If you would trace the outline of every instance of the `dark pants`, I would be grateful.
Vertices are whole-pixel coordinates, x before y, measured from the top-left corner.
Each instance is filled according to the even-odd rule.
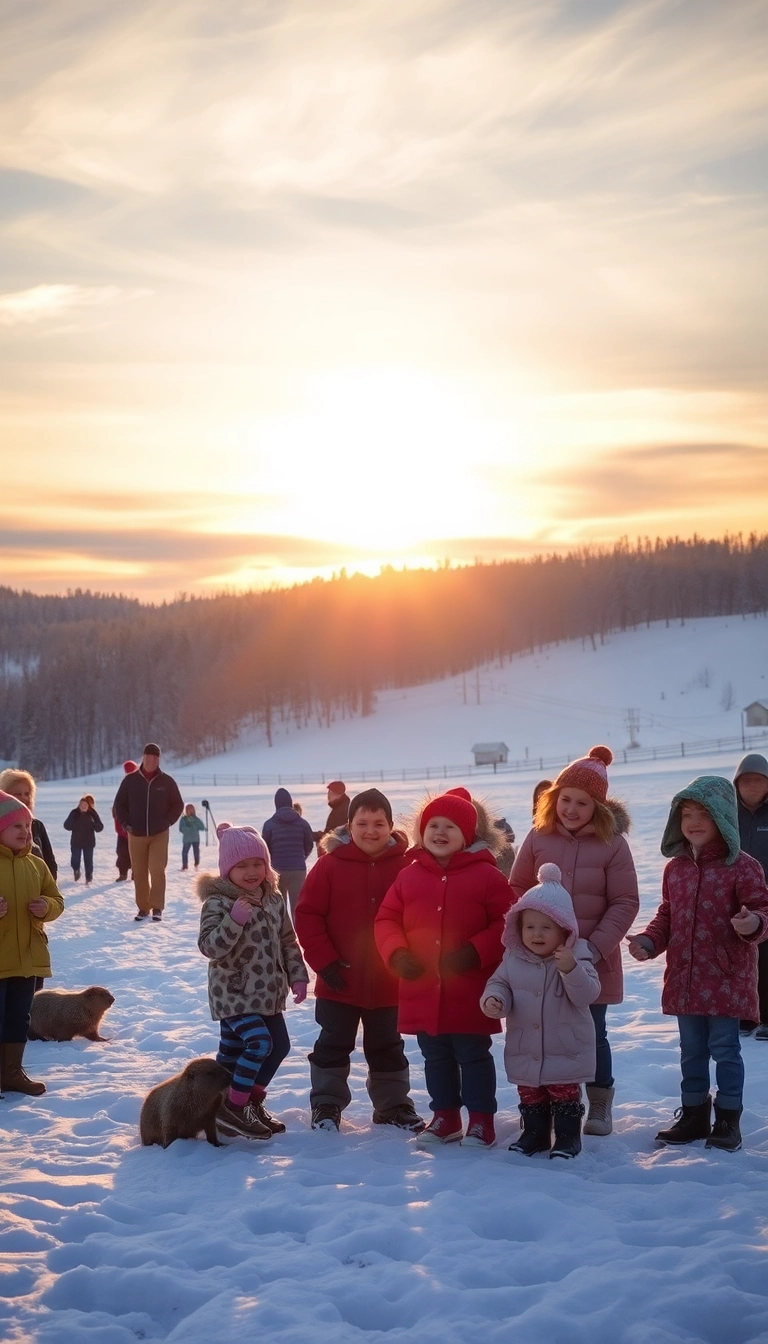
[[[74,872],[79,872],[81,868],[81,855],[84,868],[86,880],[89,881],[93,878],[93,862],[94,846],[86,847],[77,845],[73,842],[71,845],[71,864]]]
[[[458,1109],[463,1105],[471,1112],[496,1114],[496,1072],[491,1050],[491,1034],[448,1034],[430,1035],[420,1032],[417,1039],[425,1061],[425,1079],[430,1098],[430,1106],[433,1111]]]
[[[198,868],[200,861],[200,846],[199,841],[183,841],[182,846],[182,868],[185,869],[188,867],[188,857],[190,848],[192,849],[194,862],[194,866]]]
[[[36,984],[35,977],[8,977],[0,980],[0,1041],[7,1043],[27,1042],[31,1007]]]
[[[131,863],[127,836],[118,835],[116,841],[116,863],[120,876],[126,878],[131,867]]]
[[[760,1023],[768,1024],[768,942],[764,942],[758,945],[758,988]],[[746,1028],[752,1028],[758,1024],[748,1020],[742,1020],[741,1027]]]
[[[233,1073],[233,1086],[240,1091],[249,1091],[254,1084],[264,1088],[271,1082],[279,1067],[290,1051],[290,1041],[282,1014],[266,1016],[250,1014],[220,1022],[220,1041],[217,1060]]]
[[[595,1076],[593,1085],[602,1088],[610,1088],[614,1082],[612,1071],[612,1058],[610,1046],[606,1032],[606,1004],[591,1004],[590,1011],[594,1021],[596,1036],[596,1065]]]
[[[719,1016],[682,1015],[677,1018],[680,1035],[682,1083],[681,1088],[681,1103],[690,1106],[702,1105],[708,1099],[710,1084],[710,1060],[715,1061],[717,1090],[716,1101],[723,1109],[736,1110],[741,1106],[744,1080],[744,1068],[739,1037],[739,1019]]]
[[[318,998],[315,1007],[315,1018],[321,1030],[308,1061],[321,1069],[346,1068],[355,1048],[359,1024],[363,1029],[363,1052],[372,1073],[394,1073],[408,1068],[402,1038],[397,1029],[398,1008],[394,1007],[368,1009],[340,1002]]]

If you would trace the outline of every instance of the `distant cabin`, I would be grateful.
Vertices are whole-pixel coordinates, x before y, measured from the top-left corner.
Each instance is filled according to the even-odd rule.
[[[504,742],[476,743],[472,748],[476,765],[507,763],[509,747]]]
[[[757,700],[746,706],[743,712],[745,716],[745,725],[748,727],[759,727],[768,726],[768,701]]]

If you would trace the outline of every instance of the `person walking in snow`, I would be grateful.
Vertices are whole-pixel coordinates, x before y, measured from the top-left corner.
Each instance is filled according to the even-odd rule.
[[[296,930],[308,963],[317,973],[315,1015],[321,1031],[310,1054],[311,1082],[310,1100],[312,1129],[339,1130],[342,1113],[352,1100],[349,1086],[350,1060],[362,1022],[363,1050],[368,1066],[366,1085],[373,1108],[373,1122],[417,1133],[425,1126],[411,1102],[409,1066],[397,1024],[398,982],[380,959],[374,937],[374,919],[389,887],[408,861],[406,835],[394,829],[390,799],[373,787],[357,794],[350,803],[348,822],[323,840],[322,855],[307,877],[296,908]]]
[[[734,779],[737,797],[738,819],[741,849],[759,861],[768,879],[768,760],[761,754],[749,753],[739,762]],[[741,1034],[751,1034],[754,1030],[755,1039],[768,1040],[768,940],[758,945],[758,984],[759,1022],[746,1019],[741,1022]]]
[[[595,746],[585,758],[571,762],[539,796],[533,827],[524,841],[513,866],[510,881],[514,901],[518,900],[533,886],[541,863],[554,862],[560,867],[562,883],[572,900],[581,935],[590,948],[601,982],[600,996],[590,1005],[596,1031],[596,1057],[594,1077],[586,1085],[589,1109],[583,1133],[602,1136],[611,1133],[614,1084],[611,1052],[606,1029],[607,1006],[623,1001],[622,941],[636,917],[639,907],[638,884],[634,862],[626,838],[630,820],[622,803],[608,797],[607,767],[614,759],[608,746]]]
[[[184,809],[184,813],[179,821],[179,830],[182,836],[182,871],[186,871],[188,867],[188,859],[190,848],[193,854],[194,867],[198,869],[200,861],[200,834],[205,831],[205,825],[201,819],[197,817],[195,808],[193,804],[187,803]]]
[[[661,1012],[678,1017],[682,1071],[681,1106],[672,1125],[655,1136],[664,1144],[685,1144],[704,1137],[708,1146],[736,1152],[742,1145],[740,1126],[744,1078],[739,1029],[740,1019],[754,1019],[758,1010],[757,977],[757,945],[768,939],[768,887],[759,861],[740,850],[736,794],[732,784],[719,776],[700,776],[674,796],[660,849],[669,860],[662,878],[662,902],[646,930],[627,939],[630,953],[639,962],[666,953]],[[711,1126],[710,1059],[716,1062],[715,1124]]]
[[[468,1146],[489,1147],[495,1145],[496,1077],[489,1033],[501,1030],[495,1022],[491,1029],[478,1004],[489,973],[501,962],[503,920],[510,903],[510,889],[493,857],[501,839],[484,806],[461,787],[426,801],[413,820],[413,862],[399,874],[384,899],[375,921],[375,939],[384,964],[400,978],[398,1024],[400,1031],[416,1034],[425,1062],[425,1075],[433,1118],[416,1142],[424,1147],[459,1141]],[[461,1106],[469,1111],[467,1131],[463,1133]]]
[[[114,803],[111,809],[116,836],[116,865],[118,869],[118,876],[114,881],[119,882],[126,881],[131,867],[130,855],[127,832],[117,818]],[[126,761],[123,765],[124,775],[134,773],[140,768],[135,761]]]
[[[268,1140],[286,1126],[265,1110],[266,1090],[291,1047],[283,1015],[290,987],[296,1004],[304,1002],[309,978],[284,900],[276,888],[276,876],[269,864],[269,853],[260,833],[250,826],[235,827],[224,821],[216,828],[219,841],[219,875],[201,874],[196,887],[202,904],[198,948],[208,960],[208,992],[212,1019],[220,1024],[220,1042],[216,1060],[229,1070],[233,1080],[217,1117],[218,1137]]]
[[[65,830],[71,832],[71,862],[74,880],[79,881],[81,874],[81,862],[85,872],[85,886],[90,885],[93,878],[93,858],[96,834],[103,831],[103,824],[96,810],[92,795],[85,795],[79,801],[77,807],[71,810],[63,824]]]
[[[291,915],[295,916],[296,905],[306,876],[306,861],[314,847],[314,837],[310,825],[294,808],[291,794],[284,788],[278,788],[274,796],[275,812],[264,824],[262,834],[270,852],[271,862],[278,875],[279,890],[289,904]]]
[[[165,905],[166,869],[168,856],[169,828],[179,820],[184,806],[176,781],[160,769],[160,747],[154,743],[146,743],[139,770],[126,774],[119,787],[114,802],[114,816],[127,832],[137,908],[136,921],[143,921],[151,915],[154,922],[161,921]]]
[[[586,941],[580,938],[571,897],[562,885],[560,869],[555,863],[544,863],[538,871],[538,883],[507,913],[502,941],[506,950],[500,967],[488,981],[481,1000],[482,1011],[490,1018],[506,1018],[505,1070],[509,1081],[518,1085],[523,1133],[509,1148],[529,1156],[547,1151],[551,1157],[573,1158],[581,1151],[581,1085],[594,1075],[595,1029],[589,1006],[600,994],[600,981]],[[552,1146],[552,1123],[556,1136]]]

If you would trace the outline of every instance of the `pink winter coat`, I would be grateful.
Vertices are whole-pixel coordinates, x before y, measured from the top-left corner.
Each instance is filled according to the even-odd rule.
[[[727,846],[720,838],[701,850],[696,861],[691,854],[672,858],[665,868],[662,883],[662,900],[657,913],[641,937],[648,939],[655,955],[667,952],[662,998],[662,1013],[672,1015],[713,1015],[756,1021],[760,1018],[757,984],[757,944],[768,938],[768,890],[760,863],[741,850],[733,864],[726,864]],[[743,905],[760,916],[761,928],[749,939],[737,934],[729,921]]]
[[[608,843],[598,840],[590,823],[574,836],[559,824],[553,833],[530,830],[513,865],[510,881],[514,904],[534,885],[539,867],[545,862],[555,862],[561,870],[562,884],[571,896],[581,937],[587,940],[599,956],[596,965],[602,987],[596,1003],[620,1003],[623,997],[623,977],[621,955],[621,943],[635,919],[639,909],[638,883],[633,859],[625,836],[619,833]],[[629,823],[622,808],[609,800],[619,832],[626,829]]]
[[[403,1032],[482,1034],[500,1030],[500,1024],[484,1017],[478,1002],[489,972],[498,966],[502,955],[501,936],[504,916],[510,904],[510,889],[486,846],[454,853],[445,869],[424,849],[413,850],[413,862],[402,870],[387,893],[376,917],[374,932],[380,955],[387,966],[394,951],[408,948],[424,966],[424,973],[414,980],[400,980],[398,1027]],[[440,956],[456,951],[470,942],[479,956],[479,966],[466,972],[440,971]]]

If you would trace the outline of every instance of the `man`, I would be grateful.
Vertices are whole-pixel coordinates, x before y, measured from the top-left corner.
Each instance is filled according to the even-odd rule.
[[[762,866],[768,879],[768,761],[762,754],[750,753],[744,757],[737,768],[734,779],[738,803],[738,815],[741,849],[756,859]],[[758,991],[760,1010],[760,1024],[745,1020],[741,1021],[741,1035],[748,1035],[757,1027],[754,1033],[756,1039],[768,1040],[768,941],[758,945]]]
[[[330,810],[323,831],[312,832],[314,840],[319,843],[324,836],[347,823],[350,805],[350,800],[346,792],[346,785],[341,781],[332,781],[327,788],[327,801]]]
[[[126,775],[120,785],[114,801],[113,815],[127,833],[131,868],[134,880],[137,909],[136,921],[146,920],[151,915],[153,921],[160,922],[165,904],[165,872],[168,855],[169,828],[178,821],[183,810],[183,801],[175,780],[160,770],[160,746],[149,742],[144,748],[139,769]]]
[[[357,795],[350,804],[347,825],[342,832],[332,832],[323,843],[324,853],[306,878],[296,910],[296,931],[308,964],[317,972],[315,1017],[321,1031],[310,1056],[312,1129],[339,1130],[342,1112],[351,1099],[348,1083],[350,1060],[361,1021],[363,1029],[363,1049],[368,1065],[367,1089],[373,1105],[373,1121],[417,1133],[425,1127],[409,1097],[409,1067],[397,1025],[398,981],[379,958],[374,939],[374,919],[386,892],[402,868],[408,864],[406,836],[393,830],[392,808],[385,795],[373,787]]]
[[[314,846],[313,833],[307,821],[295,811],[290,793],[284,788],[279,788],[274,796],[275,812],[263,825],[262,836],[269,849],[272,865],[278,874],[279,889],[290,908],[291,917],[294,918],[297,903],[306,875],[306,861]]]

